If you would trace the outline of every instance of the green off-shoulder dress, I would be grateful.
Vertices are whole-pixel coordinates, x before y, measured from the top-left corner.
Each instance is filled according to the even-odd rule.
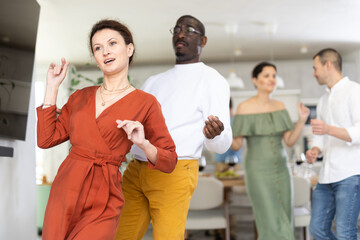
[[[293,221],[293,213],[292,182],[289,167],[287,163],[287,156],[282,145],[282,136],[284,132],[293,129],[293,124],[286,109],[277,111],[265,113],[242,115],[235,115],[232,126],[234,137],[242,136],[246,138],[247,144],[246,153],[244,161],[245,179],[247,191],[252,204],[254,214],[258,233],[258,240],[294,240]]]

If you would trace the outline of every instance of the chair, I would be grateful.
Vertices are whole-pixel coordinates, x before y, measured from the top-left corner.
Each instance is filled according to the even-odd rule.
[[[222,183],[217,179],[213,177],[207,177],[199,177],[197,187],[192,197],[187,218],[186,226],[186,230],[200,230],[221,229],[225,229],[225,234],[226,240],[230,240],[229,218],[228,205],[226,201],[224,203],[224,188]]]
[[[254,232],[254,239],[256,240],[257,238],[257,232],[254,215],[253,214],[252,205],[248,196],[245,185],[241,186],[236,186],[232,187],[230,194],[229,210],[230,214],[230,231],[232,228],[234,223],[231,222],[231,215],[236,215],[236,224],[239,222],[245,223],[250,224],[248,223],[252,223],[253,228]]]
[[[302,227],[303,229],[303,234],[304,240],[308,239],[308,225],[309,227],[311,217],[310,206],[311,205],[310,198],[311,185],[309,180],[306,178],[298,176],[293,176],[294,202],[294,223],[295,227]]]

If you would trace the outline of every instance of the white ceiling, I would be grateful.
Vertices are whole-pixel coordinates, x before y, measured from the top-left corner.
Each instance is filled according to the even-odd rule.
[[[270,60],[273,48],[273,60],[311,58],[319,49],[326,47],[334,47],[344,54],[360,49],[360,0],[224,0],[220,1],[212,0],[184,0],[180,1],[160,0],[134,0],[130,1],[112,0],[37,0],[41,6],[36,49],[36,57],[39,64],[47,64],[51,61],[57,61],[63,56],[78,66],[93,62],[88,51],[88,33],[95,22],[103,18],[115,18],[128,25],[134,36],[136,47],[136,53],[135,64],[168,63],[174,63],[174,57],[169,30],[181,15],[188,14],[195,16],[205,24],[208,43],[203,51],[202,60],[208,62],[231,61],[234,48],[241,48],[242,56],[235,57],[235,61],[264,60]],[[233,37],[225,32],[225,25],[237,25],[238,31]],[[277,26],[277,30],[272,36],[265,28],[268,24]],[[309,52],[305,54],[300,53],[300,46],[307,46]],[[18,13],[19,17],[32,13],[26,12]],[[16,0],[4,0],[12,3]],[[21,0],[24,2],[36,0]],[[29,40],[23,37],[22,41]]]

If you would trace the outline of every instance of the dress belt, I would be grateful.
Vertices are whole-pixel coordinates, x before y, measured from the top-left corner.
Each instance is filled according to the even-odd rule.
[[[109,154],[105,154],[100,152],[92,152],[92,151],[77,147],[72,146],[70,150],[70,156],[80,160],[90,161],[94,161],[94,165],[103,166],[107,164],[115,165],[116,166],[120,167],[122,161],[124,157],[123,155],[118,156],[114,156]]]
[[[89,216],[80,224],[75,226],[68,238],[71,239],[82,229],[87,225],[98,218],[102,214],[106,207],[109,199],[110,193],[110,181],[108,165],[109,164],[119,167],[125,155],[120,155],[116,156],[108,154],[101,153],[77,147],[72,146],[70,150],[69,156],[74,159],[79,160],[88,161],[93,163],[91,167],[88,171],[85,178],[89,180],[84,182],[83,186],[84,192],[89,192],[94,172],[94,166],[97,165],[101,167],[103,173],[104,179],[100,185],[97,195],[93,203],[91,216]],[[76,209],[72,217],[79,220],[83,208],[78,208],[80,209]],[[84,206],[86,198],[83,198],[79,206]]]

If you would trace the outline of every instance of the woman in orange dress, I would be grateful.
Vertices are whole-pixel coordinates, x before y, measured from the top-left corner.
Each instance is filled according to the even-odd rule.
[[[177,161],[174,143],[166,127],[159,103],[153,96],[131,86],[128,81],[128,69],[134,53],[134,45],[131,33],[127,27],[116,21],[110,20],[102,20],[94,25],[90,34],[90,47],[97,64],[104,74],[104,83],[100,86],[95,86],[84,88],[73,93],[62,109],[60,115],[56,118],[56,98],[59,87],[65,77],[69,63],[63,57],[61,65],[52,63],[48,70],[44,103],[37,110],[38,117],[37,134],[38,147],[49,148],[69,140],[72,146],[68,156],[61,165],[53,182],[45,214],[43,233],[43,239],[74,239],[109,240],[114,238],[124,200],[121,188],[121,175],[119,168],[133,143],[144,150],[149,160],[148,167],[157,171],[169,173],[174,169]]]

